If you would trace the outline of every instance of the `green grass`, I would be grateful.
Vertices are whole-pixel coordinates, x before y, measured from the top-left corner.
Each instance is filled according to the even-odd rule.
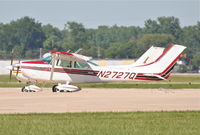
[[[9,75],[0,75],[0,82],[17,82],[17,81],[16,77],[12,76],[11,81]]]
[[[200,83],[200,74],[198,75],[199,74],[195,75],[171,75],[168,79],[169,82],[185,82],[188,83],[186,82],[196,83]]]
[[[200,88],[200,75],[173,75],[166,81],[139,81],[127,82],[101,83],[92,83],[74,84],[84,88],[148,88],[157,88],[174,89],[178,89],[187,88],[191,89],[192,88],[196,89]],[[22,87],[26,85],[25,83],[19,83],[15,77],[14,78],[13,76],[11,81],[9,81],[9,76],[5,75],[4,76],[0,76],[0,87]],[[43,87],[51,87],[56,84],[38,84],[38,86]]]
[[[28,84],[23,83],[15,82],[17,83],[12,83],[6,82],[4,83],[0,82],[0,87],[3,88],[9,88],[22,87],[26,86]],[[55,84],[37,84],[37,86],[42,87],[51,87]]]
[[[198,76],[198,74],[196,75],[172,75],[169,77],[167,83],[168,81],[171,82],[191,82],[195,83],[193,82],[200,83],[200,73]],[[9,76],[7,75],[0,75],[0,82],[9,82]],[[17,79],[13,76],[11,80],[11,82],[17,82]],[[152,81],[155,82],[164,82],[162,81]]]
[[[200,111],[188,111],[186,112],[137,112],[105,113],[75,113],[53,114],[18,114],[0,115],[0,135],[42,135],[46,134],[51,135],[135,135],[196,135],[200,134],[200,121],[199,123],[200,115]]]
[[[192,89],[196,89],[200,88],[200,84],[144,84],[140,83],[136,84],[132,84],[128,83],[129,84],[121,83],[116,84],[114,83],[84,83],[86,84],[82,83],[84,84],[73,84],[83,88],[133,88],[150,89],[160,88],[167,89],[185,89],[183,88]],[[8,83],[4,82],[6,83],[0,83],[0,87],[9,88],[7,87],[13,88],[18,87],[22,87],[26,85],[27,84],[21,83]],[[39,84],[36,86],[43,87],[51,87],[55,84]]]
[[[139,84],[141,83],[137,84],[118,84],[102,83],[94,83],[88,84],[88,83],[86,84],[80,84],[77,86],[84,88],[134,88],[149,89],[161,88],[168,89],[182,89],[186,88],[191,89],[196,89],[200,88],[200,84]]]

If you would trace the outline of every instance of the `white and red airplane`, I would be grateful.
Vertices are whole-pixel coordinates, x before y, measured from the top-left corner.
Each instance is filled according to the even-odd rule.
[[[52,91],[55,92],[61,92],[63,91],[68,92],[77,91],[81,88],[73,85],[68,85],[71,83],[97,82],[120,81],[148,80],[166,80],[169,76],[178,59],[180,58],[182,53],[186,47],[181,45],[173,44],[166,49],[159,47],[152,47],[148,50],[134,63],[130,65],[106,66],[99,66],[91,62],[91,58],[75,53],[64,52],[58,51],[50,51],[50,54],[37,61],[25,61],[12,65],[7,68],[13,71],[17,71],[16,76],[18,80],[35,83],[60,83],[57,85],[53,86]],[[38,91],[42,89],[34,85],[22,87],[22,91]]]

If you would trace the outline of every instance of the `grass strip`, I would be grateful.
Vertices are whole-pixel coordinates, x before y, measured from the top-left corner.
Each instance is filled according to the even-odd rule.
[[[43,134],[53,135],[57,134],[62,135],[108,135],[131,135],[133,134],[140,135],[195,135],[200,134],[200,121],[199,123],[200,115],[200,111],[184,111],[178,112],[173,112],[116,112],[94,113],[73,113],[51,114],[6,114],[0,115],[0,135],[10,134],[17,135],[45,135]]]
[[[200,84],[129,84],[121,84],[105,83],[84,83],[82,84],[73,84],[83,88],[133,88],[150,89],[157,89],[161,88],[166,89],[200,89]],[[8,88],[23,87],[27,85],[23,83],[0,83],[0,87],[4,88]],[[52,84],[39,84],[37,86],[46,88],[50,88],[54,85]]]
[[[113,83],[91,83],[75,84],[73,85],[77,85],[83,88],[137,88],[148,89],[152,89],[156,88],[156,89],[160,88],[169,89],[185,89],[183,88],[190,89],[199,89],[200,87],[200,76],[198,75],[172,75],[169,79],[169,81],[161,81],[157,82],[153,81],[154,82],[150,81],[143,82],[145,81],[139,82],[134,82],[136,81],[131,82]],[[9,76],[7,75],[3,75],[1,76],[0,77],[0,87],[22,87],[26,85],[25,83],[19,83],[15,77],[14,76],[10,82],[9,80]],[[51,87],[56,84],[37,84],[38,86],[43,87]],[[161,83],[162,82],[164,83]]]

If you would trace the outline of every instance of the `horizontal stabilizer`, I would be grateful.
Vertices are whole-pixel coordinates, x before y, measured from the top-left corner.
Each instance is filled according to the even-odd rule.
[[[158,57],[159,59],[159,56],[163,53],[164,49],[164,48],[159,47],[155,47],[153,46],[149,48],[136,62],[131,65],[133,66],[137,66],[141,65],[148,64],[155,61]]]

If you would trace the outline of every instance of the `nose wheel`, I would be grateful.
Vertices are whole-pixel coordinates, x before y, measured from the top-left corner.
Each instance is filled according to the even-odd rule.
[[[21,90],[21,92],[37,92],[43,90],[41,88],[35,85],[31,85],[27,86],[24,86]]]

